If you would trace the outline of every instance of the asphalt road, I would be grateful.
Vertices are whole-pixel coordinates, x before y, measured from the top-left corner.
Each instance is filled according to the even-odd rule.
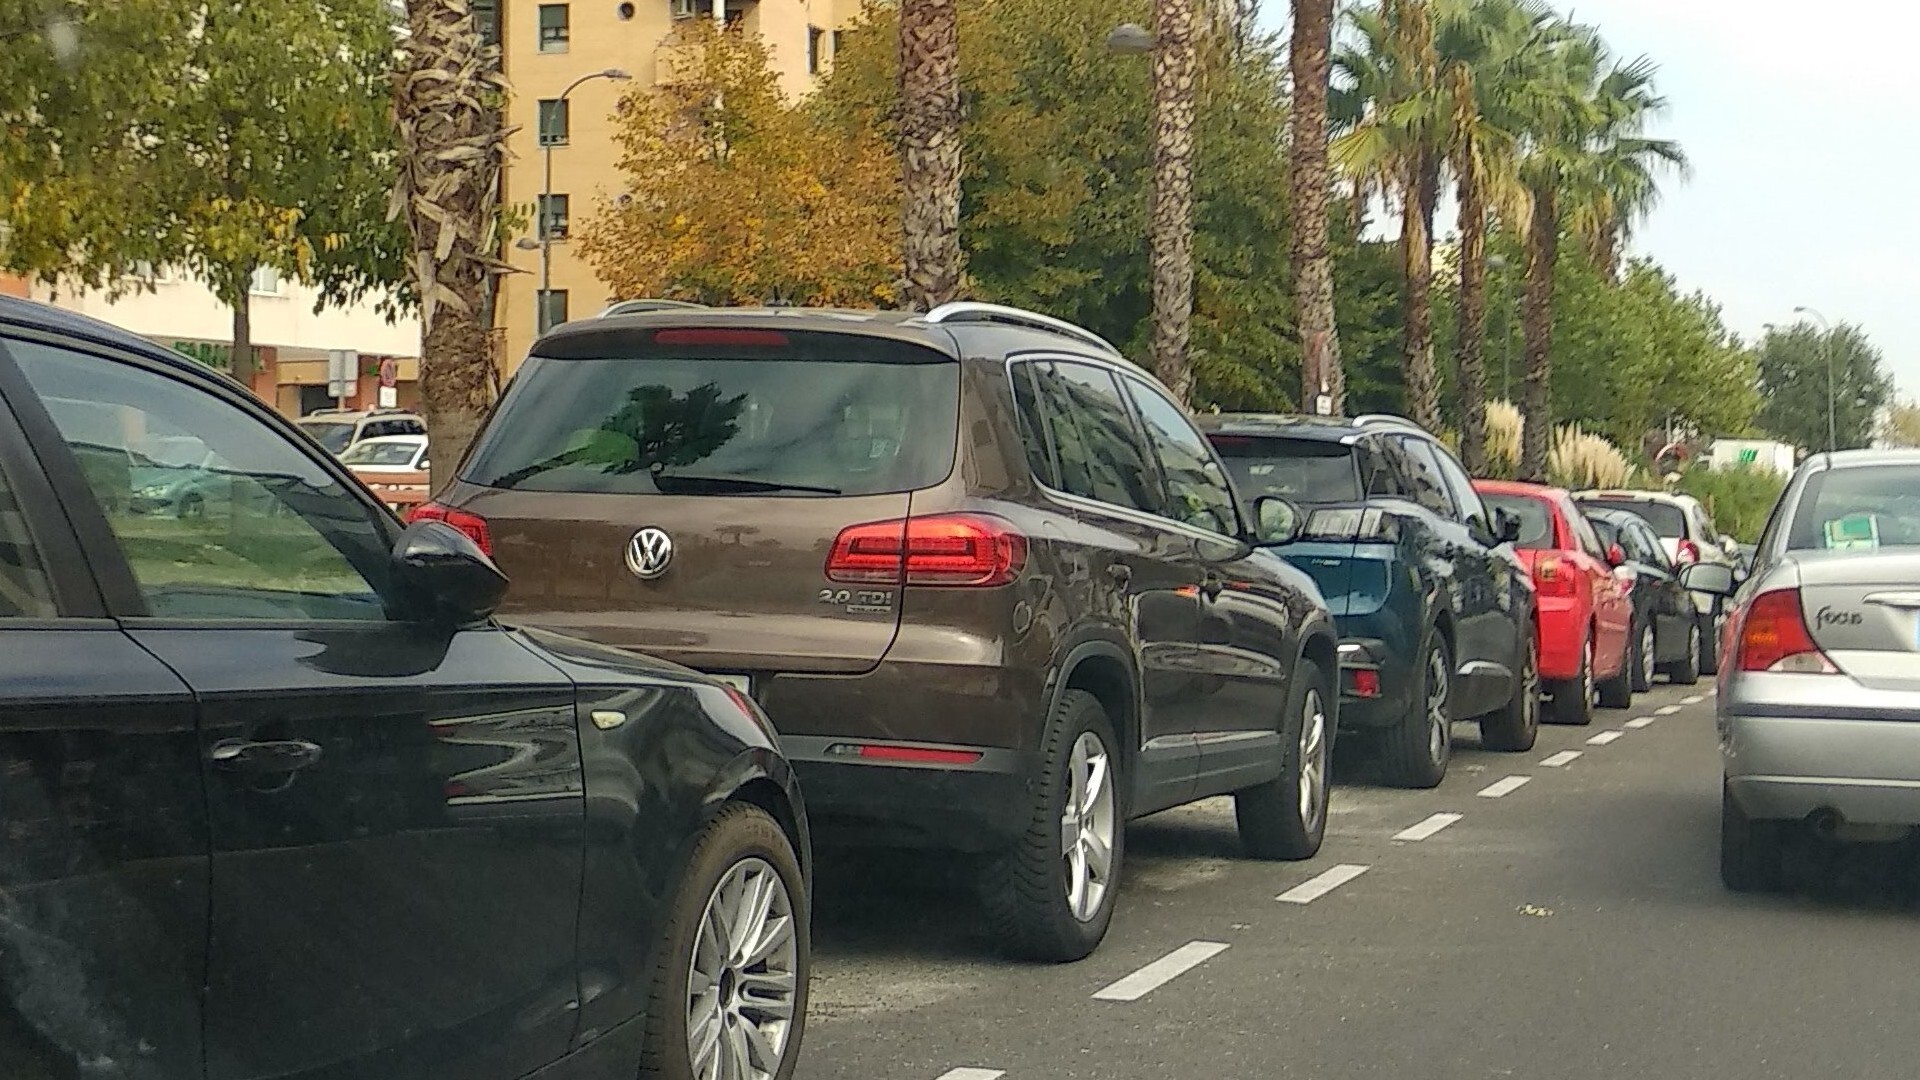
[[[1386,789],[1346,762],[1323,854],[1304,864],[1262,864],[1240,856],[1228,800],[1215,800],[1136,823],[1129,833],[1127,880],[1112,933],[1095,956],[1072,966],[1030,966],[995,959],[961,883],[932,861],[890,863],[877,875],[827,861],[817,900],[814,999],[799,1080],[1023,1080],[1312,1077],[1535,1078],[1912,1077],[1920,1073],[1920,886],[1911,852],[1890,848],[1803,852],[1794,894],[1749,899],[1724,892],[1717,878],[1719,771],[1708,684],[1690,690],[1660,686],[1627,711],[1600,711],[1592,728],[1545,727],[1535,752],[1515,756],[1478,751],[1469,725],[1445,785],[1426,793]]]

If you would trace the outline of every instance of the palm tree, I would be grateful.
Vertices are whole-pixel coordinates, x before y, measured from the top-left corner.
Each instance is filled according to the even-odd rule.
[[[957,0],[902,0],[899,19],[903,252],[908,300],[912,307],[924,311],[956,298],[963,287],[964,257],[959,238],[962,166]]]
[[[1291,256],[1295,290],[1298,328],[1302,345],[1302,403],[1312,412],[1312,403],[1323,393],[1331,397],[1334,415],[1344,412],[1344,376],[1337,330],[1328,213],[1332,177],[1328,161],[1329,91],[1334,0],[1294,0],[1290,59],[1293,93],[1291,121],[1290,183],[1294,238]]]
[[[1189,359],[1194,285],[1193,168],[1196,113],[1197,46],[1196,0],[1155,0],[1153,8],[1154,44],[1152,70],[1154,121],[1149,232],[1149,266],[1151,293],[1150,353],[1156,374],[1181,402],[1189,402],[1194,382]]]
[[[408,33],[395,83],[394,113],[402,149],[391,211],[405,220],[410,238],[408,273],[421,310],[420,392],[425,417],[435,436],[435,460],[451,467],[465,452],[491,403],[498,380],[491,318],[496,275],[504,266],[497,257],[498,184],[507,133],[498,103],[506,87],[498,72],[497,48],[482,44],[467,0],[407,0]]]
[[[1557,105],[1542,110],[1539,124],[1522,156],[1519,172],[1532,197],[1533,215],[1527,230],[1526,282],[1523,306],[1526,370],[1522,406],[1525,422],[1520,473],[1524,479],[1544,479],[1551,431],[1551,352],[1553,331],[1554,271],[1563,234],[1571,233],[1602,261],[1612,258],[1627,230],[1657,200],[1656,172],[1669,167],[1685,172],[1686,157],[1677,143],[1645,136],[1646,124],[1666,107],[1652,87],[1656,66],[1646,59],[1617,62],[1591,28],[1579,28],[1555,54],[1559,88]]]

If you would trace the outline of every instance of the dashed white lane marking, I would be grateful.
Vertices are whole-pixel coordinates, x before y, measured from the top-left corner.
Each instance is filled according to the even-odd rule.
[[[1308,904],[1365,873],[1370,866],[1358,864],[1339,864],[1276,897],[1277,901],[1296,904]]]
[[[1626,732],[1619,730],[1609,730],[1597,734],[1585,741],[1590,745],[1605,746],[1623,737]]]
[[[1677,704],[1669,704],[1656,710],[1655,714],[1659,716],[1671,716],[1681,711],[1684,706]]]
[[[1442,830],[1462,819],[1462,814],[1441,812],[1432,815],[1423,821],[1396,834],[1392,839],[1399,841],[1422,841],[1436,834]]]
[[[1688,706],[1696,705],[1705,700],[1704,696],[1699,694],[1693,694],[1682,699],[1682,704]]]
[[[1005,1075],[1005,1071],[971,1067],[962,1067],[950,1070],[940,1076],[936,1080],[998,1080]]]
[[[1513,775],[1504,778],[1478,792],[1478,797],[1485,798],[1501,798],[1530,782],[1531,776]]]
[[[1543,759],[1540,764],[1546,767],[1562,767],[1583,756],[1582,751],[1570,750],[1563,750]]]
[[[1162,985],[1226,950],[1228,944],[1204,941],[1193,941],[1098,991],[1092,996],[1097,1000],[1134,1002]]]
[[[1632,719],[1626,722],[1624,726],[1630,729],[1643,729],[1653,724],[1656,718],[1653,716],[1643,716]]]

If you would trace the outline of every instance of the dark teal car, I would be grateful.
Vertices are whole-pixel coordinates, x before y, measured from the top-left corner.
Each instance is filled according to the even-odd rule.
[[[1529,575],[1511,544],[1517,523],[1490,514],[1451,452],[1411,422],[1394,417],[1328,418],[1228,414],[1201,418],[1244,500],[1278,495],[1301,507],[1306,519],[1296,540],[1272,549],[1317,581],[1341,634],[1341,729],[1376,740],[1388,781],[1404,786],[1433,787],[1442,780],[1451,756],[1452,721],[1477,720],[1486,748],[1524,752],[1534,745],[1539,719],[1538,671],[1533,627],[1534,595]]]

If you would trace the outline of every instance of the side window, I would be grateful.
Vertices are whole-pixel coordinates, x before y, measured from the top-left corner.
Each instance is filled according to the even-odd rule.
[[[1359,464],[1364,482],[1363,491],[1367,497],[1405,497],[1399,479],[1385,451],[1380,446],[1362,443],[1355,447],[1359,455]]]
[[[1046,432],[1046,423],[1036,382],[1036,371],[1046,366],[1036,363],[1018,363],[1011,368],[1010,376],[1020,435],[1028,463],[1035,477],[1042,483],[1058,489],[1061,483]]]
[[[4,471],[0,469],[0,619],[52,617],[57,613],[48,579],[36,547],[27,531],[25,518],[15,492]]]
[[[1238,520],[1232,488],[1205,440],[1194,428],[1183,412],[1161,393],[1132,378],[1123,380],[1144,424],[1148,440],[1165,476],[1169,498],[1168,517],[1227,537],[1238,533]]]
[[[1665,569],[1671,569],[1671,563],[1658,539],[1646,525],[1637,523],[1631,523],[1624,533],[1630,540],[1635,559],[1645,563]]]
[[[1491,519],[1467,472],[1444,447],[1426,442],[1425,447],[1432,456],[1444,479],[1453,502],[1459,509],[1463,520],[1477,520],[1490,527]]]
[[[1409,497],[1424,508],[1444,518],[1458,520],[1460,515],[1449,493],[1445,478],[1426,440],[1403,436],[1396,438],[1403,452],[1402,459],[1408,469],[1407,481],[1410,487]]]
[[[1601,542],[1591,523],[1575,504],[1570,501],[1563,500],[1560,506],[1561,513],[1566,516],[1577,544],[1590,556],[1605,561],[1605,546]]]
[[[1061,490],[1114,505],[1160,515],[1165,507],[1158,479],[1141,446],[1139,436],[1112,375],[1104,369],[1085,364],[1057,363],[1035,370],[1047,414],[1048,426],[1058,458]]]
[[[388,561],[386,533],[369,510],[291,441],[239,407],[193,385],[126,363],[42,344],[18,343],[9,348],[79,463],[86,483],[105,514],[153,616],[198,619],[383,620]]]

